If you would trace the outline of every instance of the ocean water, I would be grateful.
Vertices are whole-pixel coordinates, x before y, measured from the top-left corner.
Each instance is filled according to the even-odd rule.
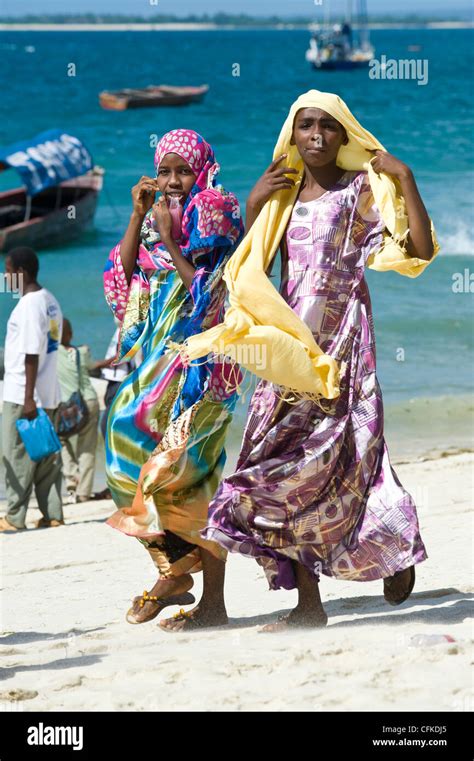
[[[130,190],[142,175],[153,173],[153,138],[176,126],[197,129],[213,144],[222,167],[221,181],[244,202],[253,184],[270,162],[274,144],[290,104],[300,93],[312,87],[340,93],[366,128],[373,132],[388,149],[411,166],[438,233],[443,252],[420,278],[413,280],[391,273],[368,273],[378,344],[378,372],[386,403],[394,408],[410,399],[424,399],[421,426],[440,409],[452,408],[452,423],[465,424],[474,375],[472,315],[472,294],[467,287],[460,293],[453,292],[453,278],[460,272],[467,284],[472,270],[473,168],[473,32],[469,30],[383,30],[372,32],[377,58],[422,58],[428,64],[428,83],[420,86],[416,80],[371,80],[366,72],[315,72],[304,59],[309,37],[304,30],[258,31],[101,33],[3,33],[0,41],[2,94],[5,118],[0,122],[0,144],[6,144],[54,126],[66,129],[80,137],[92,151],[95,162],[107,171],[94,227],[73,244],[41,252],[40,281],[56,294],[73,325],[76,341],[89,344],[96,358],[104,354],[113,326],[102,292],[102,269],[111,247],[123,236],[131,209]],[[209,84],[211,89],[203,103],[181,108],[147,109],[110,113],[98,107],[99,90],[152,84]],[[9,295],[0,294],[0,347],[4,341],[5,323],[15,303]],[[0,175],[0,188],[13,187],[16,181],[11,171]],[[422,45],[418,53],[407,51],[411,44]],[[69,64],[75,64],[76,76],[68,76]],[[232,76],[238,63],[241,76]]]

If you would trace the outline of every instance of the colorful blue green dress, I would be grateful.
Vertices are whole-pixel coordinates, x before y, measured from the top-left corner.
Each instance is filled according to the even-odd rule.
[[[151,210],[144,220],[135,271],[128,286],[120,255],[120,242],[110,253],[104,273],[105,296],[114,314],[121,322],[116,363],[130,360],[141,349],[143,361],[120,385],[109,413],[106,442],[106,467],[108,484],[118,509],[106,523],[126,534],[139,538],[147,547],[162,576],[168,577],[201,570],[199,547],[207,548],[218,558],[225,558],[225,550],[200,536],[207,522],[208,505],[218,485],[225,461],[224,440],[236,401],[235,382],[231,391],[226,381],[226,368],[213,355],[185,368],[179,355],[167,348],[168,341],[181,343],[189,336],[207,329],[222,320],[226,290],[222,277],[225,264],[243,235],[241,215],[237,198],[214,183],[218,168],[211,147],[196,133],[186,130],[175,130],[164,137],[157,150],[158,157],[169,151],[183,156],[197,176],[196,182],[184,205],[180,245],[182,253],[196,268],[189,291],[184,285],[168,252],[154,229]]]

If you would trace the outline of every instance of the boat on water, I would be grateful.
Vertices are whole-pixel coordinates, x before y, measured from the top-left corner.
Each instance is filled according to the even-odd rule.
[[[133,89],[129,88],[116,91],[104,91],[99,94],[99,101],[102,108],[109,110],[122,110],[145,107],[170,106],[179,106],[199,102],[203,99],[209,89],[208,85],[182,87],[163,85],[151,85],[144,88]]]
[[[356,14],[352,13],[352,2],[349,1],[346,16],[343,23],[331,23],[329,15],[329,5],[326,5],[326,18],[323,24],[314,23],[310,26],[311,36],[309,48],[306,52],[306,59],[315,69],[330,70],[349,70],[367,67],[374,56],[375,51],[370,42],[370,35],[368,25],[367,5],[366,0],[356,0]],[[353,26],[355,20],[357,26]]]
[[[20,176],[23,186],[0,192],[0,252],[5,253],[17,246],[24,245],[39,249],[66,242],[79,236],[93,220],[103,182],[104,169],[94,165],[90,152],[78,138],[62,130],[52,129],[41,133],[31,139],[0,148],[0,171],[15,169]]]

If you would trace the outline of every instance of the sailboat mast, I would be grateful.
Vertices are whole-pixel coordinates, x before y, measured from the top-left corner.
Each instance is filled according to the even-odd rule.
[[[346,23],[351,24],[352,22],[352,0],[346,0],[346,15],[345,19]]]
[[[367,47],[369,42],[368,25],[367,2],[366,0],[358,0],[358,13],[359,35],[360,45],[363,49]]]
[[[329,3],[326,3],[324,7],[325,8],[324,13],[324,23],[326,27],[328,27],[330,22],[331,12]]]

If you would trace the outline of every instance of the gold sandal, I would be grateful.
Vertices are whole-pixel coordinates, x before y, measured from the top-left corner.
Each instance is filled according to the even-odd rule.
[[[140,620],[136,620],[136,614],[133,609],[133,606],[129,609],[126,615],[127,622],[131,624],[141,624],[152,620],[166,607],[172,605],[187,605],[195,603],[195,597],[188,592],[169,596],[165,598],[150,595],[145,589],[139,601],[140,610],[142,609],[147,601],[154,604],[156,608],[147,618]]]
[[[228,620],[219,624],[213,623],[208,624],[202,622],[193,614],[197,610],[187,611],[182,609],[177,613],[175,613],[171,619],[167,619],[159,624],[163,631],[180,633],[184,631],[220,628],[228,625]],[[182,628],[178,630],[171,627],[166,626],[167,621],[173,620],[184,621]]]

